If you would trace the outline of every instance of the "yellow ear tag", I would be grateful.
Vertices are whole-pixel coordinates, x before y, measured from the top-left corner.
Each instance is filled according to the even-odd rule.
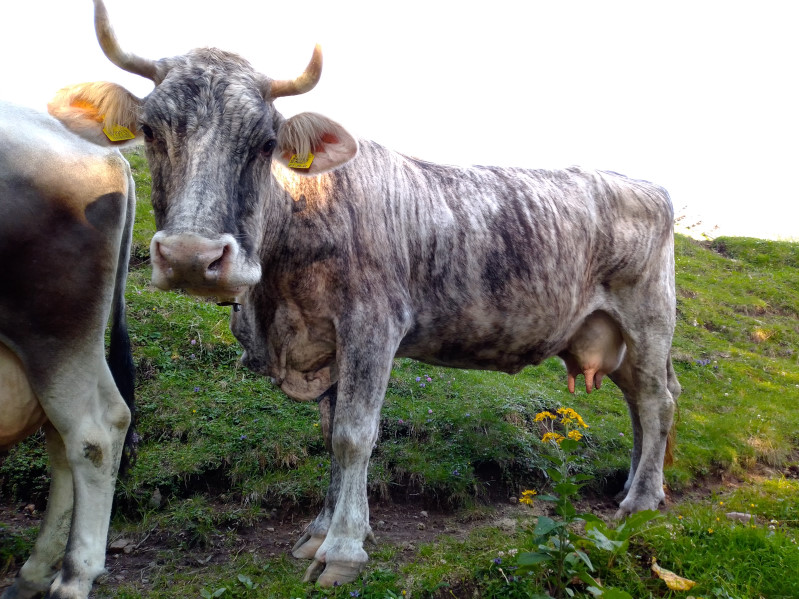
[[[300,161],[298,155],[294,154],[289,161],[288,166],[290,168],[305,170],[309,169],[314,159],[314,155],[309,152],[306,161]]]
[[[108,127],[103,128],[103,131],[108,138],[112,141],[121,141],[133,139],[136,137],[128,128],[120,125],[113,125],[109,131]]]

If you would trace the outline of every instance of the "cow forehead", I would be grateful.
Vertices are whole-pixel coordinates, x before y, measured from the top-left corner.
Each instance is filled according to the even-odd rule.
[[[204,119],[212,119],[203,126],[213,125],[219,122],[244,121],[253,125],[274,113],[272,105],[263,99],[262,90],[265,78],[254,70],[246,60],[235,54],[212,48],[194,49],[186,55],[163,60],[169,73],[145,100],[143,115],[145,121],[161,120],[171,124],[185,124]]]

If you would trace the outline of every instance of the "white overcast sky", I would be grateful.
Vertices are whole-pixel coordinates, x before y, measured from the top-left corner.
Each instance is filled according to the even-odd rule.
[[[126,50],[151,58],[180,54],[193,47],[214,46],[243,54],[257,69],[274,78],[291,78],[303,70],[315,43],[321,42],[326,61],[320,85],[306,96],[278,100],[278,108],[286,117],[306,109],[328,114],[356,134],[419,157],[454,164],[493,164],[534,167],[586,166],[614,170],[668,187],[677,211],[703,221],[702,231],[720,225],[715,233],[799,239],[799,9],[794,1],[612,0],[557,1],[523,0],[440,1],[436,0],[106,0],[120,42]],[[59,87],[84,81],[113,80],[143,97],[153,84],[115,68],[102,56],[93,31],[92,0],[7,1],[0,11],[0,98],[42,108]]]

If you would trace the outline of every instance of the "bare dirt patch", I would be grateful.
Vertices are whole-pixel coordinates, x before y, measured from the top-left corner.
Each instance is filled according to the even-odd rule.
[[[91,596],[98,596],[98,588],[105,597],[119,586],[131,586],[145,595],[153,589],[155,576],[166,567],[172,572],[202,575],[203,570],[211,565],[228,563],[244,553],[256,554],[264,558],[289,555],[294,544],[310,521],[316,516],[316,510],[268,515],[251,525],[214,533],[204,544],[192,546],[187,533],[156,529],[138,534],[125,533],[112,529],[109,535],[109,547],[118,545],[117,549],[109,549],[106,562],[107,574],[99,579]],[[446,511],[429,509],[421,504],[382,502],[373,502],[370,507],[370,521],[379,545],[392,545],[402,548],[401,559],[412,559],[421,545],[443,538],[465,539],[475,528],[490,525],[514,531],[518,521],[548,512],[549,504],[537,502],[532,509],[509,500],[496,501],[474,510]],[[705,501],[715,493],[746,484],[745,480],[730,476],[706,480],[680,493],[668,493],[666,511],[672,505],[687,501]],[[7,533],[17,533],[38,525],[43,514],[29,504],[0,505],[0,519]],[[591,512],[611,522],[619,506],[610,496],[592,496],[578,502],[577,511]],[[761,465],[747,475],[751,477],[771,477],[781,474],[790,478],[799,478],[799,471],[794,464],[781,472]],[[21,564],[7,564],[0,571],[0,592],[12,583],[14,574]]]
[[[200,574],[208,565],[228,563],[246,551],[267,558],[290,554],[292,547],[307,525],[316,516],[316,511],[305,513],[289,513],[260,520],[253,525],[215,534],[201,546],[188,546],[187,533],[164,530],[153,530],[147,533],[133,534],[112,530],[109,535],[109,549],[106,561],[107,574],[99,579],[92,596],[96,595],[98,586],[112,589],[120,585],[132,586],[145,594],[153,588],[155,575],[167,564],[171,571]],[[442,537],[465,539],[476,527],[490,525],[514,529],[519,518],[531,518],[536,512],[525,506],[508,501],[468,511],[448,512],[433,510],[414,504],[374,503],[370,506],[370,518],[377,543],[397,546],[408,559],[414,556],[419,546]],[[43,514],[20,504],[11,506],[0,506],[0,520],[12,534],[38,525]],[[0,580],[0,592],[13,582],[13,577],[20,563],[8,569]],[[604,511],[605,506],[600,503],[590,509]]]

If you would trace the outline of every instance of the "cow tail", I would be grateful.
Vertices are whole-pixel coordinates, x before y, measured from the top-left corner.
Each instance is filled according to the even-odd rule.
[[[671,466],[674,462],[674,451],[676,444],[676,423],[677,422],[673,423],[666,440],[666,448],[664,458],[664,467]]]
[[[133,180],[130,176],[127,212],[119,255],[114,288],[108,361],[111,374],[120,393],[131,413],[131,420],[125,439],[119,469],[120,476],[125,476],[136,460],[136,449],[138,438],[135,429],[136,412],[135,407],[135,368],[127,325],[125,299],[125,292],[131,249],[136,200]]]
[[[664,466],[671,466],[674,461],[674,451],[676,447],[676,429],[679,418],[679,407],[678,398],[681,392],[681,388],[675,373],[670,352],[667,364],[667,374],[668,386],[675,404],[675,410],[670,431],[669,431],[666,442],[666,449],[664,457]]]

